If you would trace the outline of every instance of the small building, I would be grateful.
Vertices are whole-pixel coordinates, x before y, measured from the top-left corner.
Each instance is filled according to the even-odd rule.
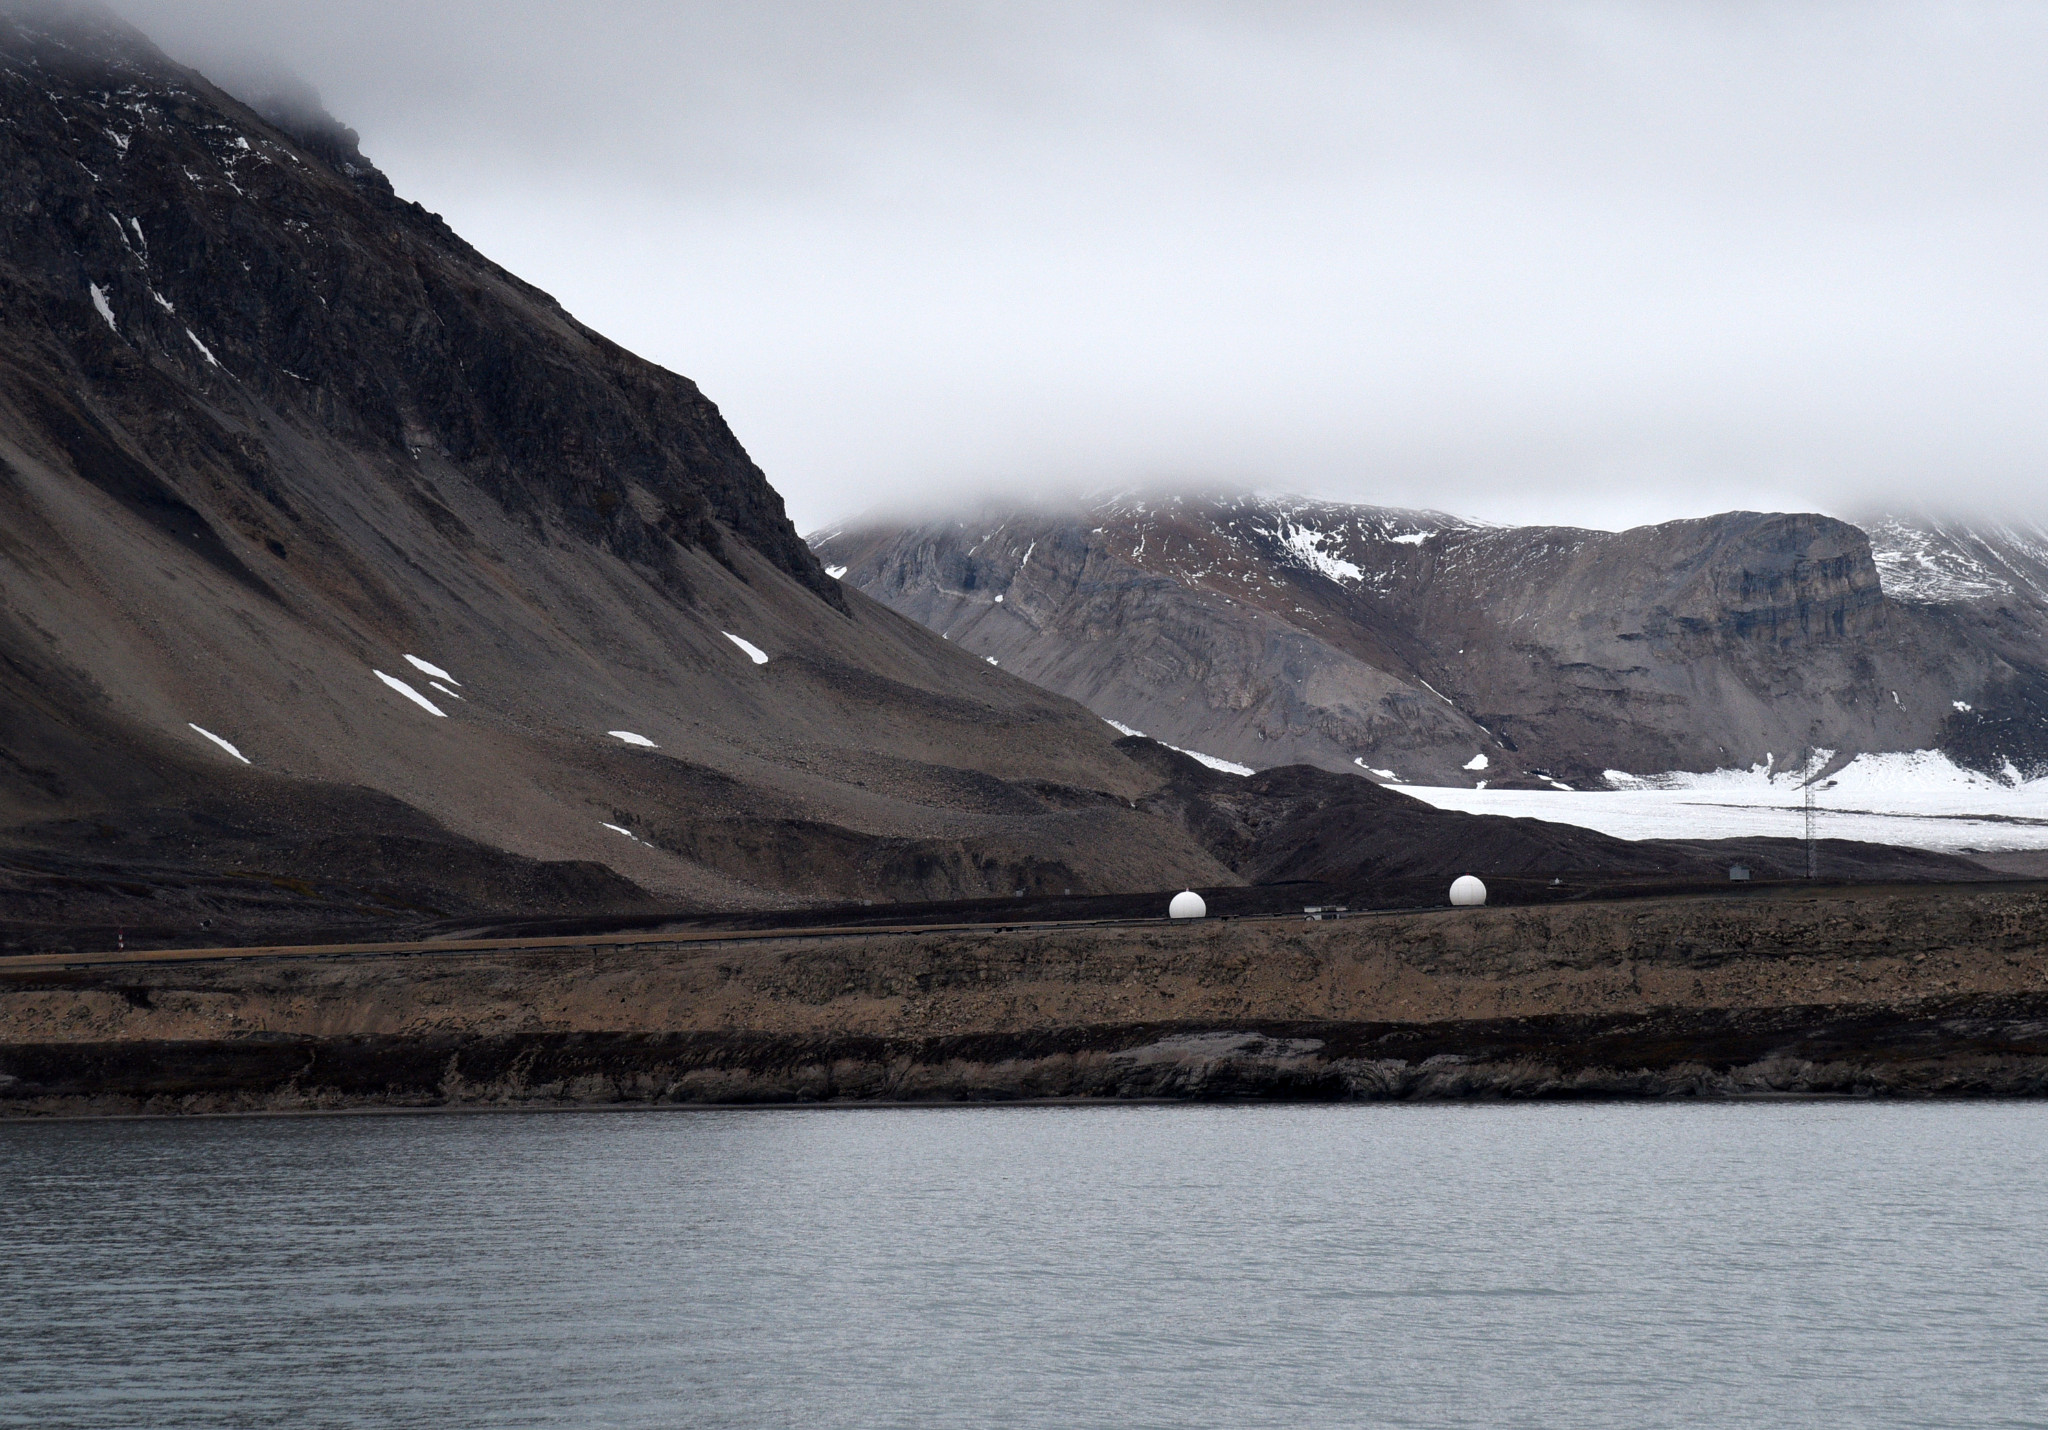
[[[1349,912],[1348,906],[1304,906],[1304,917],[1313,921],[1341,918]]]
[[[1751,877],[1751,872],[1748,866],[1740,864],[1734,864],[1729,867],[1728,876],[1731,881],[1749,881]]]

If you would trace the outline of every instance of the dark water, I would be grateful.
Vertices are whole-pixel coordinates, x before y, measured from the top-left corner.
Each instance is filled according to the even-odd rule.
[[[2048,1425],[2048,1106],[1782,1104],[1737,1106],[988,1109],[549,1114],[6,1125],[0,1133],[0,1423],[43,1426],[1997,1426]]]

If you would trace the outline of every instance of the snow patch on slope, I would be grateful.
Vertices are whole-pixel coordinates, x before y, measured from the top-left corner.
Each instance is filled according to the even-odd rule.
[[[1950,534],[1889,517],[1866,527],[1883,592],[1894,599],[1937,602],[1979,599],[2011,594],[2013,587]]]
[[[459,687],[462,683],[441,667],[411,654],[405,654],[402,658],[421,673]]]
[[[2048,603],[2048,532],[2026,523],[1996,522],[1962,523],[1890,516],[1864,524],[1884,592],[1894,599],[1930,602],[1972,601],[2020,595]]]
[[[1224,773],[1240,776],[1249,776],[1255,773],[1254,769],[1247,765],[1202,753],[1198,751],[1167,745],[1168,748],[1185,755],[1208,767]]]
[[[1241,776],[1248,776],[1256,772],[1253,767],[1194,750],[1166,744],[1166,748],[1187,756],[1209,768],[1225,773]],[[1144,732],[1117,720],[1101,717],[1113,728],[1126,737],[1144,737]]]
[[[1365,573],[1357,564],[1326,552],[1322,547],[1329,538],[1322,533],[1301,525],[1283,522],[1280,533],[1281,542],[1302,564],[1336,581],[1355,585],[1362,581]]]
[[[770,659],[765,652],[750,642],[729,632],[720,632],[724,636],[746,654],[754,664],[763,665]]]
[[[193,723],[188,722],[189,727],[239,761],[245,764],[252,763],[236,746],[220,736]]]
[[[445,713],[424,696],[405,682],[381,671],[373,669],[373,674],[388,687],[407,698],[434,716],[446,719]]]

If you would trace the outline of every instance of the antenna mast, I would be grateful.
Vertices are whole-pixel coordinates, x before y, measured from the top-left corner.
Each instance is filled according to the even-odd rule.
[[[1806,752],[1804,769],[1803,794],[1804,837],[1806,848],[1806,878],[1813,881],[1817,875],[1817,852],[1815,838],[1815,792],[1814,781],[1817,773],[1813,770],[1813,753],[1810,746]]]

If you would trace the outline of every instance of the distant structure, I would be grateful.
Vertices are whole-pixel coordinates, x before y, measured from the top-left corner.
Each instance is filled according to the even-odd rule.
[[[1198,919],[1206,916],[1206,903],[1200,895],[1190,890],[1185,890],[1174,896],[1170,902],[1168,912],[1170,919]]]
[[[1473,875],[1464,875],[1457,878],[1450,887],[1449,898],[1452,905],[1462,907],[1480,906],[1485,904],[1487,897],[1486,885]]]
[[[1820,778],[1826,764],[1826,759],[1816,759],[1817,754],[1825,754],[1809,746],[1804,757],[1802,791],[1802,805],[1806,862],[1806,879],[1817,880],[1818,860],[1816,829],[1816,792],[1834,788],[1838,782],[1832,778],[1823,782]]]
[[[1734,864],[1729,867],[1728,874],[1729,881],[1749,881],[1751,877],[1751,871],[1746,865]]]
[[[1814,780],[1817,776],[1809,770],[1803,789],[1804,836],[1806,860],[1806,878],[1813,881],[1817,875],[1817,850],[1815,832],[1815,795]],[[1807,759],[1811,764],[1811,751]]]

